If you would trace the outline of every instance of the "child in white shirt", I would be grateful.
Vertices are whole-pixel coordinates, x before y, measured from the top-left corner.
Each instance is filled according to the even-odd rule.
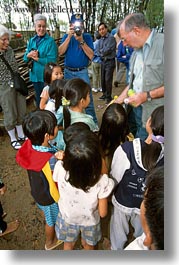
[[[113,189],[114,183],[106,174],[101,174],[102,164],[102,160],[97,135],[89,130],[85,130],[85,133],[76,135],[67,142],[65,148],[63,161],[58,161],[55,166],[53,176],[54,181],[58,182],[58,186],[60,194],[60,198],[58,202],[60,210],[57,220],[55,229],[58,238],[64,240],[64,250],[72,250],[81,231],[82,244],[85,250],[93,250],[95,246],[101,238],[100,217],[104,217],[107,215],[108,201],[108,197],[111,193]]]

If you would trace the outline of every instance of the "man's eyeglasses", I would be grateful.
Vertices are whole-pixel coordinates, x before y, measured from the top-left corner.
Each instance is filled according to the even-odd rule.
[[[126,41],[129,34],[129,33],[133,31],[133,29],[130,30],[130,31],[126,33],[125,37],[121,37],[121,41],[125,42]]]

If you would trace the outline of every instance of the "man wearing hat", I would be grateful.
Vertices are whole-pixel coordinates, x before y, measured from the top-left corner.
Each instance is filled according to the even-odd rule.
[[[69,31],[63,37],[60,44],[59,49],[59,56],[65,54],[65,60],[64,79],[78,78],[77,77],[82,79],[86,82],[90,84],[90,81],[88,73],[88,69],[89,61],[93,59],[94,53],[93,41],[91,35],[88,33],[84,33],[84,29],[83,18],[82,14],[73,14],[71,17]],[[92,116],[95,122],[97,123],[97,118],[95,112],[92,94],[92,91],[90,91],[90,103],[86,109],[86,113]]]

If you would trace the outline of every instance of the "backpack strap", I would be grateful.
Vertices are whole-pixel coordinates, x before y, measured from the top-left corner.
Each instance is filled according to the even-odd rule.
[[[147,171],[144,167],[142,163],[141,151],[141,147],[140,138],[135,138],[133,141],[133,145],[135,158],[137,163],[143,170]]]

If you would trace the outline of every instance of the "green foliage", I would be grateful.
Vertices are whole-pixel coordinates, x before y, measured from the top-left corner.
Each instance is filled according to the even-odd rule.
[[[84,16],[85,20],[85,27],[87,31],[93,34],[96,29],[98,24],[102,21],[108,25],[109,30],[115,27],[117,22],[124,18],[128,14],[134,12],[143,12],[146,16],[148,20],[150,27],[154,27],[159,29],[163,28],[164,24],[164,0],[107,0],[78,0],[79,6]],[[23,30],[27,30],[32,27],[33,15],[41,10],[45,10],[48,5],[52,8],[61,5],[72,8],[74,7],[74,0],[64,0],[64,2],[57,0],[21,0],[26,6],[23,13],[22,9],[20,12],[22,18],[20,18],[20,25]],[[11,29],[14,28],[13,22],[15,23],[12,18],[11,11],[19,5],[19,0],[0,0],[0,23],[7,23]],[[48,27],[51,29],[57,28],[60,25],[63,29],[68,26],[68,22],[63,23],[60,16],[57,12],[52,12],[49,16]],[[68,9],[67,14],[66,14],[69,19],[72,13],[71,9]],[[27,15],[27,10],[31,13],[31,19]]]
[[[162,0],[151,0],[149,3],[148,7],[146,11],[146,16],[149,22],[150,27],[152,28],[156,28],[160,29],[164,27],[164,1]]]
[[[109,30],[115,27],[117,22],[124,18],[128,14],[134,12],[141,12],[145,14],[148,20],[151,27],[155,27],[160,28],[164,25],[164,0],[111,0],[107,2],[104,0],[82,0],[79,1],[81,9],[82,9],[84,14],[86,18],[86,26],[87,30],[93,33],[97,26],[101,21],[105,22],[108,26]]]

